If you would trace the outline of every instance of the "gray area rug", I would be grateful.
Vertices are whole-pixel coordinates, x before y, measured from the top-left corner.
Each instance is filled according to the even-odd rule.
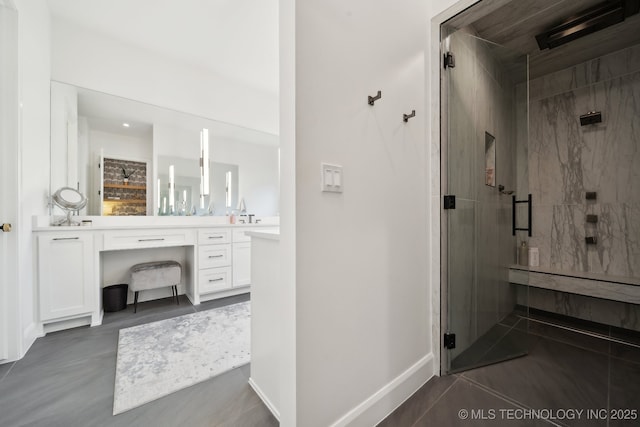
[[[250,302],[241,303],[169,319],[120,330],[117,357],[115,382],[113,415],[121,413],[250,362]]]

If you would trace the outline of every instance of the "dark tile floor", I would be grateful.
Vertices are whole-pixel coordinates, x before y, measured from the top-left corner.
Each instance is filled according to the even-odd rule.
[[[24,358],[14,363],[0,365],[0,427],[25,426],[69,427],[108,426],[218,426],[267,427],[279,424],[248,384],[250,368],[246,365],[116,416],[112,416],[113,395],[118,334],[119,329],[248,300],[250,295],[246,294],[192,306],[183,296],[178,307],[171,298],[138,304],[138,312],[134,316],[132,305],[122,312],[106,313],[102,326],[92,328],[84,327],[49,334],[37,340]]]
[[[562,319],[539,317],[529,323],[528,355],[503,362],[465,371],[452,375],[433,378],[381,423],[380,427],[447,426],[640,426],[640,335],[599,325],[579,324],[588,334],[572,331],[575,326]],[[79,328],[50,334],[37,340],[24,358],[18,362],[0,365],[0,426],[178,426],[268,427],[279,425],[248,384],[249,369],[247,365],[116,416],[112,416],[113,391],[118,333],[119,329],[248,300],[248,294],[193,306],[183,297],[179,307],[170,299],[141,303],[137,314],[133,316],[132,309],[105,315],[102,327]],[[501,326],[499,336],[507,345],[522,341],[522,324],[507,323],[509,333]],[[549,411],[538,413],[544,418],[554,414],[557,419],[534,419],[531,409]],[[488,346],[484,354],[491,360],[494,349]],[[605,337],[622,339],[626,342],[610,341]],[[635,419],[611,419],[615,416],[634,418],[635,410]]]
[[[402,405],[380,423],[378,427],[431,426],[604,426],[640,426],[640,335],[599,325],[578,324],[583,333],[568,329],[571,325],[565,320],[551,319],[535,315],[536,321],[529,321],[528,355],[452,375],[432,378]],[[503,339],[522,340],[522,328],[514,327]],[[606,337],[623,338],[626,343],[611,341]],[[534,414],[525,410],[540,410],[536,420]]]

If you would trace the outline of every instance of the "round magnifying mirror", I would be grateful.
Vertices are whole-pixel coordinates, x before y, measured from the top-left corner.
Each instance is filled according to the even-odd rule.
[[[62,187],[55,192],[52,197],[53,202],[67,213],[67,218],[55,224],[57,225],[72,225],[71,214],[74,211],[78,211],[86,206],[87,202],[87,198],[76,189],[69,187]]]

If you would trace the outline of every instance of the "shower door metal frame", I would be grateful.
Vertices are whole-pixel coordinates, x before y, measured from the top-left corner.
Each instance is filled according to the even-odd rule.
[[[440,354],[440,375],[446,375],[448,370],[448,355],[447,350],[444,345],[444,335],[449,332],[448,311],[448,225],[449,227],[448,215],[445,214],[443,204],[440,207],[440,331],[440,335],[438,339]],[[446,53],[444,43],[446,28],[442,23],[439,30],[440,38],[440,57],[442,61],[440,68],[440,141],[440,199],[444,204],[444,197],[447,193],[448,188],[447,186],[448,180],[446,176],[448,169],[447,161],[448,159],[448,139],[449,135],[448,128],[449,78],[449,74],[444,65],[445,57]]]

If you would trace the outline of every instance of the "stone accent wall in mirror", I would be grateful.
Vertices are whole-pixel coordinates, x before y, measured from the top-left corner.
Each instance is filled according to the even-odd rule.
[[[225,215],[237,209],[242,200],[248,213],[260,216],[274,216],[278,214],[279,190],[279,145],[278,136],[78,87],[58,82],[51,82],[51,170],[50,189],[51,193],[62,187],[76,188],[90,200],[80,215],[124,214],[169,215]],[[115,187],[125,195],[133,192],[146,198],[146,213],[136,209],[113,209],[112,205],[120,203],[113,194]],[[104,158],[120,166],[114,174],[113,167],[105,177]],[[145,171],[146,177],[137,176],[131,165],[145,165],[136,168]],[[105,209],[105,182],[109,185],[108,213]]]

